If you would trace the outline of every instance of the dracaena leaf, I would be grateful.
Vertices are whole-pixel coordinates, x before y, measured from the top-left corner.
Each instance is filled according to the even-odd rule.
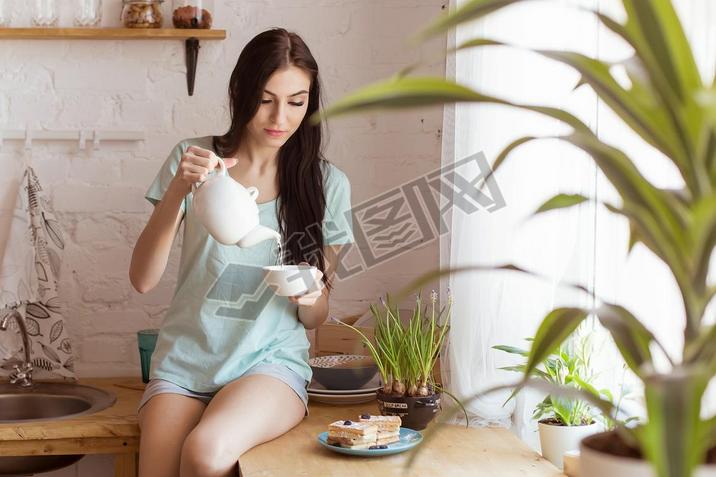
[[[488,14],[512,4],[526,0],[469,0],[456,9],[441,16],[431,25],[424,30],[419,36],[419,38],[427,38],[444,32],[457,25],[481,18]]]
[[[609,331],[627,365],[638,375],[643,375],[643,365],[653,366],[651,353],[649,347],[655,339],[652,333],[641,324],[632,313],[622,306],[606,304],[598,308],[596,312],[601,324]]]
[[[637,82],[634,91],[621,86],[614,78],[611,72],[612,65],[576,52],[551,50],[528,49],[528,50],[567,65],[579,72],[581,76],[580,84],[588,84],[605,103],[626,123],[647,142],[674,160],[686,181],[691,181],[695,177],[688,158],[679,146],[678,133],[674,128],[667,113],[653,101],[653,95],[647,94],[649,90],[641,83]],[[457,51],[469,48],[489,46],[508,46],[512,48],[522,48],[513,45],[486,38],[476,38],[467,41],[458,46]]]
[[[529,353],[529,351],[519,348],[511,346],[505,345],[496,345],[491,348],[498,350],[503,351],[508,353],[521,355],[526,357]]]
[[[665,223],[664,228],[676,243],[683,244],[684,240],[680,229],[685,225],[679,221],[679,215],[670,201],[665,197],[665,193],[654,186],[641,174],[629,157],[620,150],[601,141],[594,134],[576,131],[564,139],[588,153],[594,160],[610,181],[614,185],[624,201],[630,201],[643,207],[646,211]]]
[[[553,310],[543,319],[535,335],[535,339],[531,348],[526,367],[526,373],[527,375],[548,357],[579,325],[589,314],[586,310],[579,308],[565,307]]]
[[[573,207],[589,200],[588,198],[580,194],[558,194],[549,199],[540,206],[534,213],[537,214],[552,210]]]
[[[688,250],[686,246],[680,246],[678,241],[674,238],[675,231],[666,231],[663,223],[646,209],[642,206],[632,202],[622,204],[621,209],[606,203],[606,207],[612,212],[629,218],[630,228],[630,243],[629,251],[633,247],[634,243],[638,241],[643,243],[668,265],[672,270],[678,283],[685,285],[688,281],[688,271],[685,267],[687,260],[684,254]]]
[[[693,342],[687,345],[684,355],[684,362],[693,365],[699,365],[703,366],[711,372],[716,374],[716,325],[708,325],[701,330],[697,339]]]
[[[576,131],[585,132],[590,131],[588,126],[577,117],[566,111],[554,107],[516,103],[500,98],[478,92],[455,82],[441,77],[395,77],[388,80],[378,82],[365,86],[333,103],[323,113],[316,113],[310,121],[317,123],[323,118],[334,117],[351,113],[379,109],[399,109],[457,102],[491,103],[504,105],[530,111],[553,118],[571,127]]]
[[[705,283],[708,275],[710,260],[711,255],[716,244],[716,194],[712,194],[698,200],[693,206],[691,216],[691,227],[688,229],[691,236],[691,242],[693,245],[691,260],[695,269],[695,273],[698,283]]]
[[[646,402],[649,421],[636,431],[643,450],[656,469],[659,477],[686,476],[691,475],[696,466],[704,461],[706,453],[706,441],[703,437],[703,426],[700,419],[701,400],[710,376],[698,367],[679,367],[666,374],[657,374],[644,376]]]
[[[455,275],[468,272],[487,271],[513,271],[527,274],[539,278],[552,280],[552,279],[538,273],[520,267],[513,264],[506,264],[502,265],[472,265],[455,267],[438,270],[430,271],[416,278],[397,293],[399,303],[413,292],[422,288],[435,280],[448,275]],[[566,287],[576,289],[593,296],[593,291],[581,285],[574,283],[563,283],[562,285]]]
[[[697,186],[693,163],[689,159],[688,152],[680,141],[680,131],[681,123],[674,125],[666,111],[660,105],[651,103],[649,99],[642,101],[643,91],[638,89],[636,94],[630,90],[623,87],[615,80],[610,71],[611,65],[599,60],[577,53],[565,51],[536,51],[546,56],[571,66],[581,74],[585,83],[589,84],[601,99],[636,133],[647,142],[662,152],[676,165],[685,181],[693,187]]]
[[[687,158],[692,156],[693,138],[689,134],[689,127],[686,123],[688,119],[699,124],[703,122],[701,116],[692,106],[686,111],[683,104],[683,97],[681,92],[674,88],[676,80],[673,76],[673,71],[669,69],[664,70],[658,58],[659,50],[655,51],[652,43],[646,40],[641,31],[638,23],[631,13],[625,26],[602,14],[596,14],[605,26],[624,39],[635,51],[635,55],[644,74],[640,78],[635,78],[630,74],[634,69],[626,71],[642,90],[649,89],[667,114],[670,122],[677,135],[681,150],[685,152]],[[695,167],[692,172],[691,184],[698,183],[699,176]],[[626,7],[631,7],[625,3]],[[689,114],[693,118],[688,118]]]
[[[364,87],[344,97],[331,105],[322,113],[322,117],[333,117],[348,113],[376,109],[385,109],[415,107],[461,101],[478,101],[487,97],[467,87],[446,79],[437,77],[396,77],[390,80],[374,83]],[[321,116],[314,116],[313,121],[317,122]]]
[[[644,47],[649,49],[660,68],[661,73],[666,77],[674,91],[682,98],[686,96],[688,91],[693,91],[701,86],[701,78],[693,54],[678,17],[669,0],[651,0],[647,2],[640,0],[622,0],[627,14],[627,29],[638,33],[643,42]]]

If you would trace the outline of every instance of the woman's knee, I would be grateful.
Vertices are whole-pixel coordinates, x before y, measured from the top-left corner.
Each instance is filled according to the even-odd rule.
[[[221,475],[236,464],[240,456],[237,450],[237,439],[241,438],[233,432],[230,437],[223,433],[204,428],[200,424],[185,439],[181,453],[181,474],[207,476]]]
[[[179,473],[181,451],[185,438],[199,422],[205,406],[202,402],[188,397],[174,394],[160,394],[152,397],[139,411],[139,421],[141,428],[139,460],[139,475],[150,477],[176,477]]]

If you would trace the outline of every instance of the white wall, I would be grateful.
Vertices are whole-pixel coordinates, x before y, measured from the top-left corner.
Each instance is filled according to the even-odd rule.
[[[363,84],[384,78],[416,60],[432,60],[444,50],[444,37],[419,48],[407,47],[405,39],[441,12],[444,0],[215,0],[215,28],[227,29],[228,40],[202,42],[194,96],[187,97],[183,41],[40,41],[30,40],[0,41],[0,126],[13,129],[29,125],[50,129],[139,129],[147,131],[147,144],[120,143],[103,145],[100,151],[79,151],[75,143],[36,143],[33,164],[66,231],[67,243],[61,284],[80,376],[122,376],[139,374],[135,330],[159,326],[172,294],[179,257],[175,252],[160,286],[144,296],[133,291],[126,276],[133,246],[152,209],[142,196],[171,147],[183,137],[221,133],[227,128],[227,82],[242,47],[251,37],[269,27],[282,26],[302,34],[320,64],[328,103]],[[327,157],[346,172],[352,183],[354,205],[439,166],[441,108],[409,112],[365,115],[332,121]],[[332,298],[331,313],[339,316],[363,312],[380,295],[400,287],[421,272],[438,266],[438,244],[434,242],[337,285]],[[112,476],[111,457],[91,456],[74,466],[47,476]],[[21,173],[20,143],[6,144],[0,153],[0,181],[4,184]],[[103,26],[119,26],[120,0],[105,0]],[[29,26],[29,2],[14,2],[14,26]],[[61,26],[71,26],[72,2],[58,0],[62,7]],[[421,72],[442,74],[443,65],[439,60]],[[169,19],[170,2],[165,3],[165,19]]]

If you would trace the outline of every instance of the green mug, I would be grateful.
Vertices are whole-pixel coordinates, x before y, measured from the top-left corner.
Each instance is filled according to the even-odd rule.
[[[142,376],[142,380],[145,384],[149,382],[149,376],[151,360],[151,357],[156,345],[157,338],[159,330],[157,329],[145,329],[137,332],[137,336],[141,367]]]

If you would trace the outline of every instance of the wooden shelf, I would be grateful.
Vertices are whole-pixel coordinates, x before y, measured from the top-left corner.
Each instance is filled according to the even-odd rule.
[[[72,28],[36,27],[34,28],[0,28],[0,40],[17,40],[21,39],[42,40],[174,40],[178,39],[185,41],[187,72],[187,88],[189,96],[193,95],[196,70],[200,40],[222,40],[226,38],[226,30],[202,29],[148,28]]]
[[[0,28],[0,39],[73,39],[116,40],[183,39],[196,38],[200,40],[222,40],[226,38],[226,30],[208,29],[144,28],[72,28],[37,27],[33,28]]]

